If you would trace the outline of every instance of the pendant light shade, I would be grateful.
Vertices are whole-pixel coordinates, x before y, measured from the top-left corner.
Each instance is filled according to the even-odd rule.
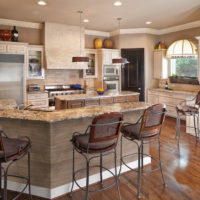
[[[116,58],[112,59],[112,64],[122,64],[123,65],[129,63],[127,59],[125,58]],[[119,31],[120,29],[120,22],[122,18],[117,18],[119,25]]]
[[[113,60],[112,58],[112,63],[115,64],[128,64],[129,63],[127,59],[125,58],[114,58]]]
[[[78,12],[80,15],[80,56],[76,56],[72,57],[72,62],[83,63],[88,63],[89,61],[89,57],[82,56],[81,51],[82,50],[81,47],[82,49],[81,44],[81,27],[82,17],[81,19],[83,11],[78,11]]]
[[[192,57],[196,57],[197,55],[197,49],[193,42],[192,42],[188,40],[180,40],[176,41],[170,45],[167,51],[167,57],[170,58],[177,58]]]

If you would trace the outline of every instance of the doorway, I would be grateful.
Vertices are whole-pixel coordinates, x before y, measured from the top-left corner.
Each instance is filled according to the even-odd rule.
[[[139,99],[140,101],[144,101],[145,94],[144,93],[144,83],[145,85],[144,78],[144,48],[136,48],[132,49],[121,49],[121,54],[123,58],[128,58],[126,59],[130,62],[122,67],[121,76],[121,84],[122,91],[128,91],[139,92],[140,94]]]

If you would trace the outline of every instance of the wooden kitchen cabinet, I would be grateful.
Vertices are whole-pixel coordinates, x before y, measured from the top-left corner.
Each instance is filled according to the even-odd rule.
[[[137,95],[129,95],[126,97],[126,101],[129,102],[138,102],[139,100],[139,95],[135,96]]]
[[[28,104],[33,104],[32,108],[47,108],[49,105],[48,97],[48,93],[46,92],[42,93],[44,92],[34,92],[32,93],[28,93],[27,96],[27,104],[30,105]]]
[[[119,97],[114,97],[114,103],[123,103],[127,101],[126,96],[117,96]]]
[[[15,42],[0,41],[0,53],[18,54],[25,54],[26,56],[27,46],[28,44],[27,43]]]
[[[98,76],[98,61],[97,50],[95,49],[85,49],[85,56],[89,57],[88,69],[84,69],[83,72],[83,78],[97,78]]]
[[[104,97],[106,98],[101,98],[100,101],[100,105],[110,104],[113,103],[113,97]]]
[[[121,57],[120,54],[121,56],[120,50],[116,49],[101,49],[100,52],[102,55],[102,64],[105,65],[110,65],[112,64],[112,60],[113,58],[117,58]]]
[[[166,57],[166,50],[164,49],[160,49],[162,50],[155,50],[154,53],[154,68],[153,77],[156,79],[164,79],[168,78],[168,61]]]
[[[85,103],[84,99],[82,100],[69,100],[68,103],[68,109],[74,108],[78,108],[83,107],[85,106],[84,102]]]
[[[44,79],[44,74],[43,57],[43,48],[45,47],[38,45],[29,45],[27,51],[27,79]]]
[[[161,103],[166,105],[167,112],[166,115],[177,118],[176,117],[176,106],[182,101],[187,100],[185,99],[191,96],[196,96],[194,95],[196,94],[182,91],[168,91],[164,89],[148,89],[147,97],[148,99],[148,103],[153,104]]]
[[[100,100],[98,99],[100,98],[95,99],[91,98],[92,99],[86,99],[85,102],[85,106],[92,106],[99,105]]]

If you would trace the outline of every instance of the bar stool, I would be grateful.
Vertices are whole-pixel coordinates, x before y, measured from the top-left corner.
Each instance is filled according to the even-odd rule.
[[[32,198],[31,194],[30,181],[30,152],[29,152],[31,145],[30,139],[28,137],[14,138],[10,138],[6,135],[4,131],[0,130],[0,169],[1,167],[0,174],[1,179],[0,182],[0,196],[2,199],[2,195],[1,191],[2,185],[1,186],[2,180],[2,176],[4,179],[4,193],[3,200],[7,200],[7,177],[9,176],[26,180],[26,184],[25,186],[19,194],[12,199],[13,200],[17,199],[24,191],[28,186],[29,188],[29,199],[31,200]],[[26,155],[28,155],[28,177],[26,177],[15,175],[8,174],[8,171],[11,166],[19,160],[23,158]],[[4,168],[2,165],[3,163],[7,163],[7,164]],[[2,173],[2,169],[3,171],[3,176]]]
[[[88,192],[94,192],[101,191],[109,188],[117,184],[117,188],[119,199],[121,200],[120,192],[118,182],[117,170],[116,157],[116,151],[117,143],[121,128],[122,124],[123,116],[121,113],[110,113],[101,115],[94,118],[91,125],[89,125],[84,134],[82,134],[75,132],[72,137],[73,151],[73,155],[72,178],[72,186],[70,196],[72,196],[73,186],[74,188],[74,182],[82,190],[86,191],[85,199],[88,200]],[[90,169],[96,167],[100,169],[100,183],[102,187],[98,190],[94,190],[90,191],[89,188],[89,173]],[[107,168],[103,166],[103,157],[111,154],[115,154],[114,155],[115,174]],[[86,168],[77,170],[75,172],[75,151],[84,157],[86,161]],[[103,180],[102,171],[103,169],[111,173],[111,175],[115,178],[115,182],[109,186],[103,187]],[[77,183],[76,178],[76,174],[86,169],[86,189],[84,189]],[[95,158],[100,158],[100,165],[90,166],[90,161]]]
[[[142,171],[145,172],[143,168],[143,159],[144,155],[149,157],[158,163],[158,168],[155,169],[150,172],[153,172],[159,169],[160,169],[164,185],[165,187],[166,185],[165,180],[163,175],[161,162],[160,155],[160,135],[165,116],[165,105],[161,104],[157,104],[147,108],[144,112],[144,113],[135,124],[128,123],[124,123],[121,130],[122,134],[121,139],[121,165],[122,167],[122,163],[131,170],[138,172],[138,176],[137,197],[140,198],[140,193],[141,185],[140,187],[141,177],[141,168],[142,166]],[[143,145],[148,144],[153,142],[158,142],[158,150],[159,156],[158,160],[157,160],[150,155],[146,154],[144,154],[143,149]],[[123,138],[128,139],[128,140],[133,142],[136,144],[138,148],[138,152],[125,155],[124,156],[122,152],[123,142]],[[138,156],[138,170],[136,170],[127,165],[125,161],[124,162],[124,158],[132,156],[137,154]],[[121,166],[120,168],[120,173],[121,171]]]
[[[180,138],[180,122],[181,116],[189,116],[193,117],[194,123],[194,127],[196,138],[196,140],[198,140],[200,136],[199,129],[199,118],[200,94],[200,90],[198,93],[193,99],[189,100],[182,101],[181,103],[176,106],[177,117],[176,126],[176,137],[178,137],[178,146],[179,148]]]

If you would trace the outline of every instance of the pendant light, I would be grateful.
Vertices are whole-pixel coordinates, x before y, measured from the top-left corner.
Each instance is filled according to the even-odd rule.
[[[81,63],[84,62],[82,63],[89,62],[89,57],[82,56],[82,51],[81,47],[82,49],[81,38],[81,31],[82,25],[81,27],[82,22],[81,24],[82,20],[82,15],[83,11],[78,11],[78,12],[80,15],[80,56],[78,56],[72,57],[72,62],[77,62]]]
[[[121,65],[128,64],[129,63],[127,59],[128,58],[114,58],[113,60],[112,58],[112,63],[115,64],[123,64]],[[120,22],[122,18],[117,18],[119,26],[119,32],[120,30]]]

